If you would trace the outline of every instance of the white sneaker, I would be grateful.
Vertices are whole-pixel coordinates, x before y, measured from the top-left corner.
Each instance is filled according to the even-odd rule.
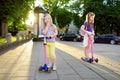
[[[54,72],[55,70],[56,72],[56,68],[57,69],[55,65],[53,67]]]

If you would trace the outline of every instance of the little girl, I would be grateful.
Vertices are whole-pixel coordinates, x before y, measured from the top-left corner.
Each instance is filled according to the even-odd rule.
[[[46,48],[47,52],[46,50],[47,54],[48,64],[48,67],[52,67],[54,71],[55,69],[56,71],[56,59],[55,48],[55,44],[57,33],[58,33],[57,30],[56,26],[54,25],[52,21],[52,16],[51,18],[50,14],[45,14],[44,19],[44,23],[43,32],[46,37],[48,37],[46,40],[47,43]]]
[[[88,51],[91,46],[91,53],[93,53],[93,49],[94,37],[95,33],[94,35],[94,28],[92,27],[94,27],[93,23],[94,25],[94,20],[95,14],[93,12],[89,12],[86,16],[86,21],[84,23],[84,29],[83,30],[85,34],[84,37],[83,42],[85,55],[85,60],[89,60],[89,58]]]

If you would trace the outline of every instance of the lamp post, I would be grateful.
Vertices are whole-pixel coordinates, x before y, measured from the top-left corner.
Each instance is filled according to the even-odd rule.
[[[37,18],[36,16],[37,20],[36,18],[37,22],[37,38],[39,38],[39,13],[46,13],[46,11],[43,7],[39,5],[40,6],[35,7],[34,12],[35,13],[37,14]]]

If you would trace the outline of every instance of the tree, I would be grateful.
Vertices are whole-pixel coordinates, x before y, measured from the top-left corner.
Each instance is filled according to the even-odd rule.
[[[64,27],[70,23],[73,19],[73,17],[72,13],[64,9],[60,8],[57,10],[57,14],[55,14],[56,16],[55,17],[57,18],[58,24],[60,28]]]
[[[72,20],[72,15],[70,14],[73,14],[64,7],[68,4],[66,3],[69,3],[70,0],[44,0],[44,6],[47,11],[47,12],[51,14],[53,18],[54,23],[56,19],[60,28],[61,28],[69,24]]]
[[[7,26],[13,26],[11,27],[16,29],[17,25],[17,24],[23,22],[21,23],[25,22],[25,20],[27,17],[29,12],[32,8],[34,3],[34,0],[1,0],[0,3],[1,4],[0,7],[0,16],[1,14],[0,19],[0,24],[6,23],[5,24],[11,23],[11,24]],[[3,26],[0,25],[1,30],[2,30]],[[4,36],[6,35],[1,35]]]
[[[119,6],[120,8],[120,0],[75,0],[77,1],[69,0],[44,0],[46,6],[45,6],[48,11],[53,17],[53,18],[57,18],[58,13],[59,14],[62,14],[62,12],[57,12],[60,11],[59,8],[61,9],[65,8],[64,9],[71,13],[73,18],[72,18],[76,26],[79,27],[84,23],[86,15],[89,12],[94,12],[96,16],[95,17],[95,21],[94,26],[96,34],[99,33],[99,34],[108,33],[117,33],[115,34],[120,35],[120,29],[119,31],[120,25],[120,16],[119,14],[120,10]],[[66,19],[67,21],[67,18],[63,18]]]
[[[99,34],[108,33],[118,33],[116,34],[120,33],[118,30],[120,28],[119,24],[120,26],[120,17],[119,13],[120,11],[119,6],[120,8],[120,1],[118,0],[85,0],[84,3],[84,9],[85,7],[84,12],[85,15],[86,13],[91,11],[95,13],[96,14],[95,21],[95,25],[96,33],[101,33]]]
[[[77,1],[73,1],[75,2],[71,4],[72,5],[67,6],[67,10],[68,8],[73,14],[73,20],[75,25],[79,28],[81,24],[82,25],[84,21],[84,18],[80,18],[82,17],[84,12],[83,13],[84,8],[83,7],[84,3],[83,5],[84,0],[75,0]]]
[[[95,19],[95,25],[94,23],[95,28],[95,32],[98,33],[102,34],[105,33],[114,33],[119,34],[120,32],[120,31],[118,31],[120,27],[119,24],[120,26],[120,16],[119,14],[120,10],[119,6],[120,8],[120,1],[118,0],[81,0],[77,1],[73,4],[70,6],[71,10],[73,10],[75,13],[74,23],[79,26],[78,24],[81,24],[79,25],[83,24],[83,23],[85,19],[86,14],[89,12],[94,12],[96,14]],[[78,15],[80,15],[80,18],[78,18]]]

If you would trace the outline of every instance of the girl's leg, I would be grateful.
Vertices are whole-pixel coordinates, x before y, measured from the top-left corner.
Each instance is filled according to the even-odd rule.
[[[55,43],[53,43],[55,42],[51,43],[50,50],[51,54],[51,58],[53,67],[53,70],[56,70],[56,61],[55,48]]]
[[[52,60],[52,66],[56,66],[56,58],[55,58],[53,59]]]
[[[88,44],[85,48],[84,51],[85,49],[85,57],[88,58],[89,57],[88,53],[90,46],[90,41],[88,39]]]
[[[46,48],[47,55],[48,67],[52,67],[51,66],[52,63],[51,63],[50,50],[50,46],[48,41]]]
[[[93,53],[94,55],[94,50],[93,41],[91,41],[91,55],[93,59],[94,57],[94,56]]]
[[[88,57],[88,47],[86,47],[84,48],[85,52],[85,57]]]
[[[52,63],[55,64],[56,64],[56,60],[55,47],[55,43],[52,43],[50,47],[51,52],[50,50],[51,53]]]

